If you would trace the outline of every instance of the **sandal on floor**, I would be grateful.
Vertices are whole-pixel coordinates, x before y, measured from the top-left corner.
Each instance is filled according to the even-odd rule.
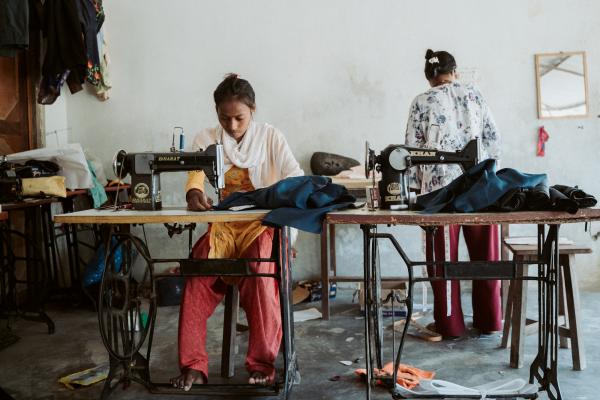
[[[442,336],[436,332],[429,329],[421,324],[412,319],[411,320],[407,334],[413,337],[423,340],[431,342],[438,342],[442,340]],[[406,320],[399,320],[394,323],[393,329],[397,332],[401,332],[403,331]]]
[[[430,322],[426,327],[427,329],[436,333],[437,334],[442,336],[443,340],[448,340],[452,341],[460,339],[461,336],[443,335],[437,332],[435,322]]]

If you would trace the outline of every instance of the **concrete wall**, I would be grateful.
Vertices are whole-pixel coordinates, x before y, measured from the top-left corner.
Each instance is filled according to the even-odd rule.
[[[67,95],[66,120],[71,141],[79,142],[109,163],[117,149],[132,151],[169,149],[172,126],[184,126],[189,138],[202,127],[216,125],[212,92],[225,73],[238,72],[253,84],[257,93],[257,119],[271,122],[285,133],[292,148],[307,173],[310,156],[315,151],[329,151],[362,159],[365,139],[376,149],[403,141],[409,105],[414,96],[428,88],[422,72],[426,48],[447,50],[454,54],[461,69],[476,77],[491,106],[503,135],[503,165],[534,173],[547,172],[552,183],[578,184],[591,193],[600,194],[600,182],[597,178],[600,150],[600,45],[600,3],[593,0],[518,0],[492,1],[456,0],[452,2],[331,0],[281,1],[237,1],[201,2],[193,0],[132,0],[106,2],[106,34],[110,45],[112,98],[103,104],[88,94]],[[586,50],[588,58],[590,106],[590,118],[539,121],[536,114],[534,53]],[[595,255],[580,257],[580,275],[587,286],[597,287],[600,280],[600,245],[583,231],[583,224],[563,229],[563,234],[594,247]],[[360,231],[355,227],[339,229],[338,267],[346,274],[360,272]],[[297,245],[300,254],[294,272],[297,279],[319,275],[318,236],[302,233]],[[164,175],[167,204],[183,204],[183,175]],[[422,254],[419,229],[395,228],[412,257]],[[544,124],[550,135],[546,158],[535,157],[537,128]],[[148,228],[150,242],[157,244],[165,235],[162,230]],[[396,259],[387,247],[380,250],[386,260]],[[387,273],[402,274],[398,266],[384,266]],[[534,228],[512,228],[515,233],[534,233]],[[165,252],[163,247],[153,246],[153,252]],[[598,232],[600,225],[594,225],[591,232]]]

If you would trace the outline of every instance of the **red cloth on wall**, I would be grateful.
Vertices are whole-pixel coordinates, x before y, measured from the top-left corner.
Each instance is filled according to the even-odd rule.
[[[545,156],[545,144],[549,139],[549,135],[545,129],[543,125],[539,128],[538,135],[537,151],[536,154],[537,156],[541,157]]]

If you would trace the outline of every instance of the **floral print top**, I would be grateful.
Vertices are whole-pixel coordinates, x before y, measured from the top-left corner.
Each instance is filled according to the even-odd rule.
[[[481,152],[482,160],[490,158],[499,159],[500,155],[500,137],[490,109],[478,89],[471,85],[463,84],[458,81],[454,81],[430,89],[415,98],[411,106],[407,126],[405,144],[409,146],[424,148],[431,148],[446,151],[452,151],[461,150],[471,140],[477,137],[481,139]],[[447,185],[462,174],[460,166],[456,164],[440,164],[412,167],[410,174],[410,187],[419,190],[421,194],[431,192]]]

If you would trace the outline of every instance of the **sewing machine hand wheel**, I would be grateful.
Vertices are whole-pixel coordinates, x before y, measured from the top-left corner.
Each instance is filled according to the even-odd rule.
[[[367,179],[370,177],[369,175],[372,170],[374,175],[375,165],[375,154],[374,150],[371,149],[368,141],[366,141],[365,146],[365,176]]]
[[[371,343],[370,348],[371,366],[380,369],[383,367],[383,322],[380,266],[378,258],[378,244],[376,239],[373,239],[371,245],[371,267],[370,265],[371,275],[369,297],[366,303],[370,310],[369,317],[369,321],[370,339]]]
[[[125,168],[126,156],[127,154],[125,150],[120,150],[114,155],[112,163],[113,171],[116,177],[121,180],[126,176],[128,172]]]
[[[146,247],[139,238],[126,234],[112,236],[101,284],[98,308],[99,323],[101,336],[105,346],[111,356],[119,360],[131,360],[140,350],[153,323],[156,309],[156,299],[152,292],[153,288],[152,260]],[[137,255],[145,258],[145,268],[143,278],[134,273],[133,267]]]

